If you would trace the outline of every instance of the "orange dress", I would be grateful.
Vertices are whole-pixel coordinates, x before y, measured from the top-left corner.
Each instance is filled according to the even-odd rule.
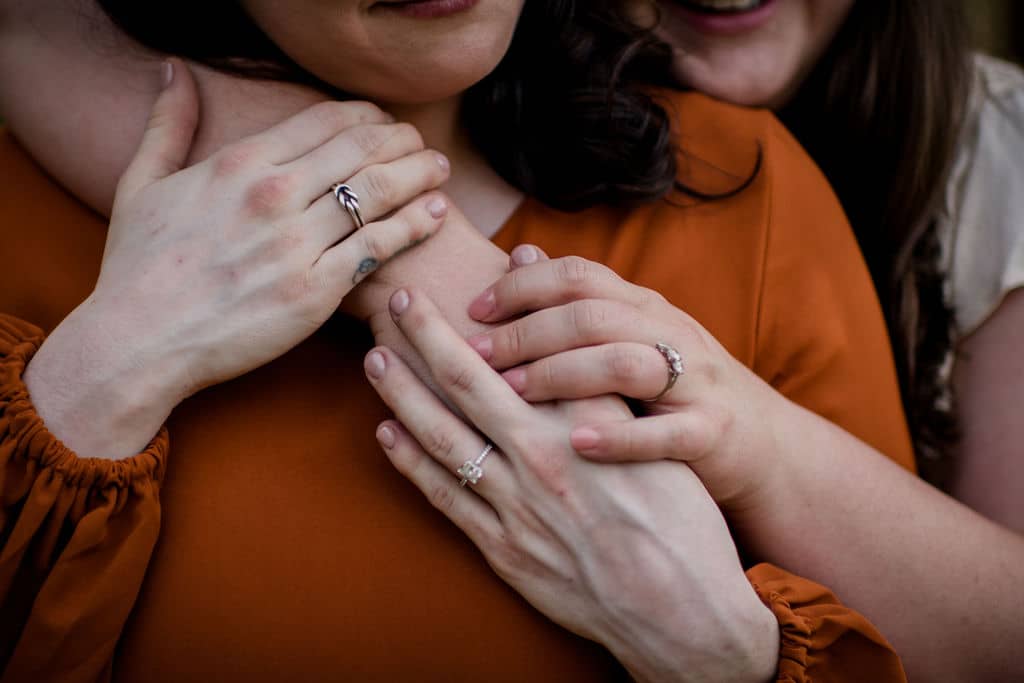
[[[201,392],[180,405],[144,453],[122,461],[80,459],[50,435],[34,410],[20,375],[45,335],[88,295],[96,281],[105,239],[105,222],[66,194],[36,167],[7,133],[0,136],[0,350],[0,682],[34,681],[480,681],[603,681],[629,678],[604,648],[570,634],[540,615],[490,571],[471,543],[391,467],[375,442],[374,429],[387,412],[363,377],[362,358],[373,342],[363,325],[339,315],[294,350],[256,371]],[[569,216],[528,200],[494,239],[505,249],[521,241],[535,242],[554,256],[576,254],[608,264],[629,280],[657,289],[707,327],[736,357],[790,398],[828,418],[910,468],[912,459],[883,323],[869,279],[841,210],[820,173],[774,119],[691,94],[672,96],[680,121],[682,179],[725,187],[748,175],[759,152],[762,167],[749,187],[727,200],[658,202],[638,209],[596,208]],[[820,586],[767,565],[757,565],[747,575],[780,620],[783,636],[780,681],[903,681],[901,663],[876,629]]]

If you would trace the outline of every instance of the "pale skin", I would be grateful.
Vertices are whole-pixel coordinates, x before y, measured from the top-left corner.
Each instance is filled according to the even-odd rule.
[[[779,438],[791,448],[774,450],[776,475],[759,477],[757,468],[727,468],[722,480],[732,488],[749,486],[763,494],[748,509],[762,511],[739,524],[739,531],[756,556],[772,560],[833,587],[848,603],[866,613],[897,646],[913,680],[955,680],[989,678],[1001,680],[1018,665],[1005,645],[1008,634],[1018,633],[1019,591],[1024,554],[1020,539],[928,487],[830,425],[790,405],[781,403],[777,411]],[[981,330],[1002,319],[1010,330],[1020,329],[1021,297],[1012,295]],[[621,448],[608,456],[634,458],[665,457],[665,445],[654,440],[652,447],[633,453]],[[965,342],[965,351],[977,343],[974,358],[991,347],[1012,349],[1006,342],[982,341],[981,331]],[[981,421],[998,415],[987,396],[979,397],[977,412]],[[1004,363],[994,363],[1003,387],[1012,358],[1003,358]],[[1011,395],[998,406],[1006,412],[1019,403],[1019,396]],[[816,467],[807,467],[808,459],[798,456],[809,451],[828,456],[813,459]],[[965,387],[970,387],[969,366],[957,368]],[[664,362],[656,354],[649,359],[659,374],[664,372]],[[572,349],[577,341],[569,335],[553,341]],[[774,482],[784,482],[786,496],[772,496]],[[1000,443],[1008,449],[1020,441],[1008,438]],[[1012,508],[1014,496],[1006,495],[1004,508]],[[1015,427],[1003,412],[1004,430]],[[888,520],[883,534],[878,530],[878,519]],[[812,506],[816,515],[797,514]],[[567,296],[553,285],[551,295]],[[974,386],[988,386],[981,375]],[[704,479],[714,493],[715,479]],[[726,509],[731,519],[741,511]],[[677,457],[688,459],[686,453],[672,452]],[[867,482],[871,485],[853,486],[850,482]],[[789,507],[774,507],[782,499]],[[978,428],[977,435],[994,431]],[[965,420],[973,421],[965,407]],[[999,460],[1012,462],[1012,454]],[[828,495],[842,489],[843,496]],[[606,299],[619,295],[604,292]],[[942,566],[941,576],[933,569]]]
[[[459,320],[462,335],[483,329],[464,314],[472,294],[507,269],[507,257],[480,236],[495,232],[520,199],[472,150],[456,126],[457,100],[388,109],[413,126],[377,119],[381,109],[354,103],[321,105],[301,112],[263,133],[258,132],[304,102],[292,88],[285,103],[248,116],[239,133],[200,118],[189,69],[176,62],[170,86],[160,93],[147,79],[162,72],[160,62],[140,56],[135,74],[140,85],[136,110],[122,99],[117,110],[131,129],[155,99],[145,135],[114,196],[111,232],[96,293],[51,334],[25,373],[34,403],[52,431],[81,455],[124,457],[145,444],[172,406],[190,393],[268,361],[310,333],[340,302],[369,319],[378,339],[398,348],[411,348],[392,323],[386,308],[389,272],[400,264],[424,263],[433,247],[448,256],[401,272],[401,277],[422,281],[422,291],[449,293],[440,310]],[[650,565],[644,571],[663,572],[664,585],[689,586],[687,609],[667,609],[652,628],[683,635],[700,602],[708,623],[685,649],[679,640],[640,641],[628,637],[643,625],[643,580],[631,589],[583,538],[568,542],[567,572],[592,568],[590,576],[602,590],[581,594],[572,602],[541,575],[510,582],[559,622],[606,643],[641,680],[767,680],[773,676],[779,645],[778,623],[749,586],[721,515],[707,496],[683,495],[681,504],[648,510],[654,521],[676,530],[677,551],[696,562]],[[238,251],[270,262],[239,259],[229,264],[228,293],[238,297],[215,311],[194,292],[170,302],[158,300],[163,292],[133,292],[125,302],[114,284],[150,261],[166,275],[178,261],[172,248],[148,256],[131,246],[169,229],[188,246],[219,238],[226,242],[194,248],[193,255],[229,256],[242,237]],[[331,178],[357,177],[372,170],[390,181],[364,184],[371,224],[337,244],[340,208],[324,190]],[[648,467],[613,468],[582,465],[572,482],[593,489],[581,517],[613,510],[619,484],[633,480],[632,491],[641,491]],[[111,204],[106,182],[120,174],[116,160],[129,161],[133,152],[114,146],[112,164],[77,186],[101,211]],[[0,34],[11,32],[13,46],[26,37],[11,26],[19,8],[42,19],[47,31],[62,12],[59,5],[7,3],[0,17]],[[199,70],[199,89],[207,97],[221,85],[251,103],[266,97],[266,85],[247,87]],[[572,404],[571,413],[598,420],[629,415],[620,399],[609,397]],[[439,230],[438,236],[384,267],[348,298],[347,293],[360,279],[367,255],[383,263],[397,251]],[[328,166],[353,162],[342,150],[359,126],[395,126],[398,133],[374,138],[360,132],[361,160],[347,169]],[[624,607],[613,629],[585,630],[575,618],[579,609],[604,614],[618,603]],[[195,326],[185,340],[172,324],[161,333],[160,315],[170,305],[185,306]],[[16,99],[2,99],[3,111],[14,128],[24,121],[29,148],[40,133]],[[382,233],[389,220],[400,236],[393,249],[374,251],[364,232]],[[33,57],[50,56],[47,67],[56,67],[70,42],[43,42]],[[196,120],[202,120],[198,141],[211,146],[190,156],[203,160],[183,170]],[[668,478],[684,488],[703,490],[689,469],[673,467]],[[322,231],[317,259],[298,260],[298,246]],[[442,184],[454,202],[464,197],[478,231],[434,188]],[[465,184],[449,177],[436,152],[442,150],[451,167],[467,169]],[[127,67],[99,59],[88,70],[111,75]],[[280,281],[266,292],[288,296],[260,296],[260,273]],[[315,272],[329,254],[339,264],[329,277]],[[109,338],[119,339],[118,352],[128,357],[130,368],[114,360]],[[239,222],[260,227],[250,236],[226,229]],[[243,354],[217,352],[235,347],[243,339],[254,344]],[[547,423],[567,429],[568,417],[556,412]],[[657,536],[649,531],[624,540],[636,545]],[[397,225],[402,213],[419,210],[417,220]],[[169,216],[168,226],[146,223],[155,215]],[[205,197],[243,197],[240,205]],[[295,138],[316,133],[317,139],[296,145]],[[98,397],[110,402],[101,412],[94,409]],[[215,221],[201,222],[213,210],[222,212]],[[214,145],[202,125],[221,136]],[[444,205],[444,216],[432,211],[437,199]],[[697,552],[715,541],[717,553]],[[679,528],[679,516],[690,519],[690,526]],[[125,343],[142,353],[124,354]],[[18,64],[25,54],[11,48]]]
[[[831,424],[775,394],[721,350],[694,321],[650,291],[624,281],[602,265],[573,258],[550,260],[535,246],[519,246],[513,253],[515,269],[479,295],[469,313],[486,322],[513,320],[468,340],[521,396],[534,402],[615,392],[639,398],[657,395],[665,381],[665,362],[652,347],[654,339],[669,340],[687,360],[687,373],[667,395],[649,407],[647,418],[578,426],[570,437],[577,454],[598,461],[646,461],[669,457],[688,462],[720,505],[746,550],[830,586],[874,622],[899,651],[910,680],[1003,680],[1024,673],[1010,643],[1021,631],[1019,616],[1024,605],[1019,586],[1024,577],[1024,539],[942,493]],[[596,327],[585,323],[590,320],[613,321]]]

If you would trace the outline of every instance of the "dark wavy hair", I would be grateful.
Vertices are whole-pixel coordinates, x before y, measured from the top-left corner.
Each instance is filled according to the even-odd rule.
[[[780,117],[822,168],[835,189],[852,224],[878,290],[892,338],[904,402],[923,476],[942,486],[959,433],[955,399],[949,369],[956,340],[953,313],[944,296],[946,274],[942,271],[935,219],[944,198],[945,183],[953,160],[969,96],[971,66],[968,27],[961,0],[903,0],[893,3],[855,2],[845,23],[822,60]]]
[[[676,186],[676,158],[668,115],[649,93],[650,86],[670,86],[671,51],[647,29],[634,24],[617,1],[527,0],[508,53],[491,74],[467,91],[464,100],[464,123],[473,141],[505,180],[552,207],[572,211],[596,204],[630,204],[667,196]],[[298,66],[259,29],[234,0],[181,0],[175,3],[142,3],[137,0],[96,0],[121,29],[143,45],[163,53],[174,54],[241,76],[294,82],[313,86],[337,98],[347,97]],[[700,197],[699,188],[677,188]]]

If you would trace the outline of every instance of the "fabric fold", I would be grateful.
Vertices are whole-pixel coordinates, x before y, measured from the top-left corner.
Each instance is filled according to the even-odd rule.
[[[169,446],[168,431],[163,427],[142,453],[120,461],[78,457],[47,429],[34,407],[21,376],[45,337],[40,328],[0,313],[0,544],[0,682],[30,680],[102,681],[129,611],[133,606],[159,532],[160,521],[159,490]]]
[[[747,571],[747,576],[759,597],[777,618],[780,628],[780,652],[776,682],[782,683],[840,683],[870,680],[876,683],[906,683],[906,676],[898,656],[886,639],[864,616],[844,605],[826,588],[810,580],[796,576],[770,564],[759,564]]]

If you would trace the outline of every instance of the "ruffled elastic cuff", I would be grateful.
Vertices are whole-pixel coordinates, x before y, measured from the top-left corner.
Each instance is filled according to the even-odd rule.
[[[62,479],[65,486],[99,490],[111,487],[126,489],[143,482],[159,483],[163,476],[169,444],[169,435],[163,426],[142,453],[125,459],[80,458],[49,431],[36,411],[22,378],[26,366],[42,344],[45,335],[39,328],[6,315],[0,315],[0,463],[21,459],[33,469],[41,468]]]
[[[812,643],[812,630],[810,620],[797,615],[789,601],[775,591],[764,590],[755,583],[751,583],[762,601],[773,613],[780,625],[780,649],[776,682],[782,683],[810,683],[807,675],[808,663],[808,651]]]

